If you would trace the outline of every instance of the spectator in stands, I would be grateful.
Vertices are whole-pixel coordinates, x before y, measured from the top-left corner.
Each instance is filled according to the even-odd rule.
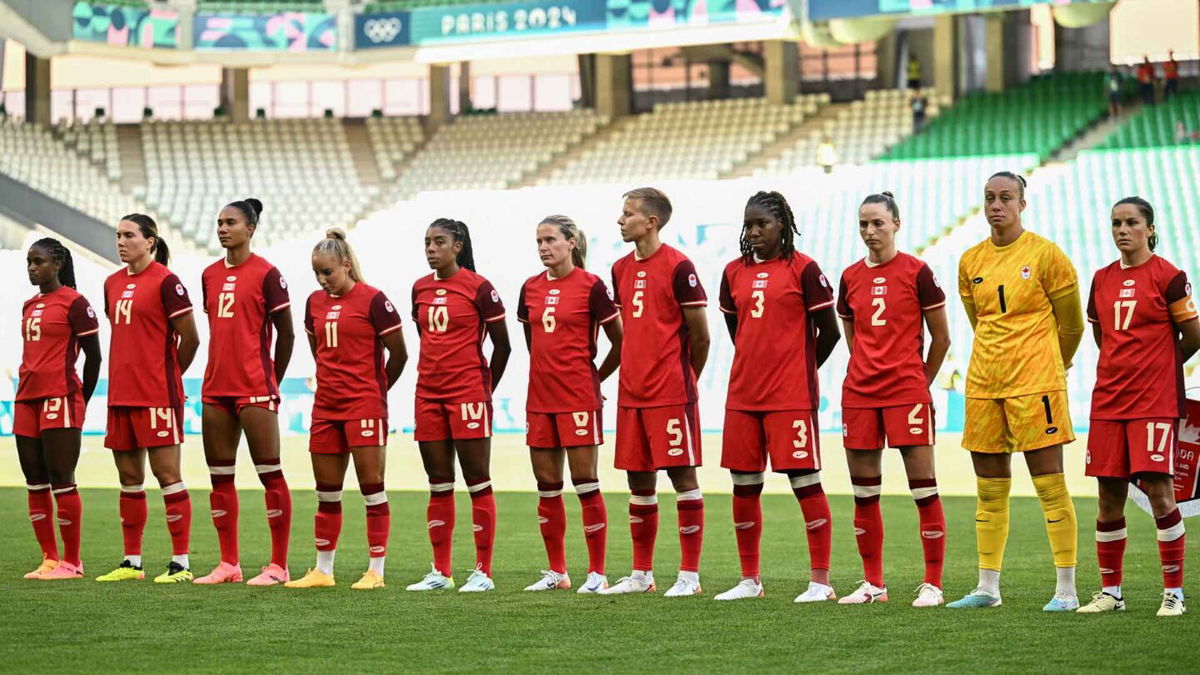
[[[1173,50],[1168,50],[1168,60],[1164,63],[1163,68],[1165,83],[1163,100],[1165,102],[1178,92],[1179,79],[1178,64],[1175,59]]]
[[[834,166],[837,162],[837,152],[832,139],[827,133],[817,148],[817,163],[822,166],[826,174],[832,173]]]
[[[921,86],[921,65],[915,54],[910,54],[907,66],[907,85],[909,89],[919,89]]]
[[[920,133],[923,129],[925,124],[928,105],[928,100],[924,93],[919,90],[915,91],[910,100],[910,105],[913,117],[913,134]]]
[[[1120,115],[1122,111],[1123,92],[1124,84],[1124,77],[1115,65],[1111,65],[1106,80],[1106,91],[1108,100],[1110,117],[1116,117]]]
[[[1175,127],[1174,139],[1177,144],[1193,142],[1200,139],[1200,131],[1193,132],[1188,129],[1183,120],[1177,120]]]
[[[1144,56],[1144,61],[1139,66],[1137,70],[1137,78],[1141,97],[1144,104],[1149,105],[1155,105],[1155,69],[1148,56]]]

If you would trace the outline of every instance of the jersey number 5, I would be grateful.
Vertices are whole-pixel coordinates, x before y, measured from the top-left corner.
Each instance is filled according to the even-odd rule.
[[[631,301],[634,306],[632,313],[632,317],[639,318],[643,315],[644,309],[644,303],[643,299],[644,295],[644,291],[639,290],[634,293],[631,299]]]

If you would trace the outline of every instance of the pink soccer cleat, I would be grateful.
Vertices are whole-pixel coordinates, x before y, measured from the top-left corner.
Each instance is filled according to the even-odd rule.
[[[243,574],[240,565],[231,565],[225,562],[222,562],[207,575],[192,580],[194,584],[207,585],[214,585],[224,583],[241,583],[243,580]]]
[[[45,574],[53,570],[59,565],[59,561],[48,558],[44,558],[40,565],[34,570],[24,575],[23,578],[29,580],[41,580]]]
[[[248,586],[271,586],[278,585],[291,581],[290,575],[288,570],[272,563],[270,565],[263,567],[261,573],[253,578],[246,582]]]
[[[60,561],[58,565],[49,571],[42,574],[38,579],[49,581],[55,580],[78,579],[82,579],[84,574],[82,565],[76,566]]]

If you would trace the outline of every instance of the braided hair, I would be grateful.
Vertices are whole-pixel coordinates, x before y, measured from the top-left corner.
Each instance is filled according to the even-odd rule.
[[[1157,232],[1154,219],[1155,216],[1153,206],[1146,200],[1138,196],[1130,196],[1120,200],[1113,205],[1113,209],[1124,204],[1129,204],[1135,206],[1146,221],[1147,226],[1155,226],[1155,232],[1151,234],[1148,239],[1148,246],[1151,252],[1154,252],[1159,242],[1159,238]]]
[[[800,235],[796,225],[793,213],[785,197],[777,191],[759,191],[748,200],[745,208],[756,207],[761,208],[769,212],[777,219],[781,226],[781,240],[780,259],[790,259],[795,250],[795,241]],[[754,255],[753,248],[748,238],[746,228],[743,228],[739,240],[741,254],[746,261],[752,260]]]
[[[71,252],[59,240],[49,237],[36,240],[31,247],[37,247],[42,249],[59,264],[58,279],[60,284],[76,289],[76,282]]]
[[[438,218],[430,224],[430,228],[440,228],[451,234],[456,241],[461,242],[462,247],[456,258],[456,262],[459,266],[475,272],[475,266],[469,229],[464,222],[446,218]]]

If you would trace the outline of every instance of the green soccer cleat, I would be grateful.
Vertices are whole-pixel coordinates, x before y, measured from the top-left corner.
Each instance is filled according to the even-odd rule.
[[[129,560],[124,560],[117,568],[108,573],[96,578],[97,582],[111,582],[137,580],[144,580],[145,574],[142,568],[133,566]]]
[[[167,571],[154,578],[154,583],[160,584],[183,583],[192,581],[194,576],[190,569],[185,568],[181,565],[171,560],[168,566]]]

